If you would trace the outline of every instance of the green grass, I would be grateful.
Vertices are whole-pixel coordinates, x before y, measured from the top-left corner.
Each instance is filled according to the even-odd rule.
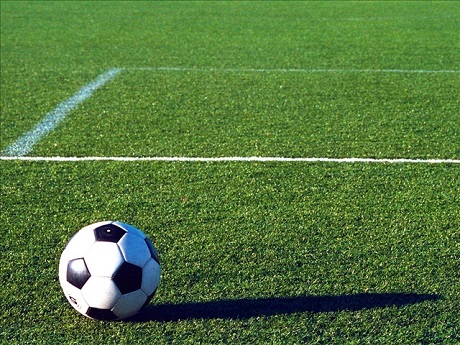
[[[460,156],[460,106],[453,95],[458,94],[458,75],[391,75],[352,73],[220,72],[167,72],[142,70],[138,71],[123,71],[92,99],[71,116],[64,127],[43,140],[34,151],[37,155],[127,156],[289,156],[356,157],[454,158]],[[81,127],[87,128],[85,140],[81,140]]]
[[[26,162],[1,160],[0,239],[0,343],[86,344],[91,343],[144,344],[248,343],[299,344],[303,343],[454,344],[460,343],[458,313],[460,306],[460,166],[456,164],[425,164],[201,162]],[[106,70],[116,67],[192,67],[205,70],[187,71],[124,70],[68,115],[58,128],[35,145],[29,156],[249,156],[423,158],[460,158],[459,73],[308,73],[211,71],[207,68],[254,68],[349,69],[459,70],[458,2],[239,2],[125,2],[1,2],[1,84],[0,151],[34,126],[43,116]],[[160,287],[150,306],[133,318],[119,323],[88,320],[72,309],[61,292],[58,280],[58,259],[63,248],[74,232],[87,224],[106,219],[125,221],[145,231],[159,250],[163,271]]]
[[[332,341],[409,342],[445,340],[453,343],[458,330],[456,320],[460,295],[457,287],[459,262],[458,167],[303,164],[189,163],[73,163],[61,164],[4,162],[5,204],[9,206],[1,218],[4,229],[4,285],[10,287],[3,316],[11,328],[6,330],[6,339],[20,339],[22,343],[42,336],[44,342],[53,339],[72,339],[87,342],[119,337],[119,342],[144,341],[213,342],[234,339],[243,343],[250,341],[271,342]],[[99,219],[127,219],[146,231],[159,249],[163,266],[162,283],[153,304],[167,307],[140,316],[139,322],[104,323],[83,319],[69,306],[62,295],[57,280],[59,250],[78,227]],[[256,305],[255,316],[246,299],[318,296],[318,306],[304,305],[292,306],[292,314],[284,304],[273,309]],[[331,307],[326,300],[331,295],[342,299]],[[397,299],[400,293],[416,294],[415,299]],[[225,310],[219,309],[218,301],[231,301]],[[386,294],[394,294],[395,306]],[[232,312],[232,304],[244,307]]]

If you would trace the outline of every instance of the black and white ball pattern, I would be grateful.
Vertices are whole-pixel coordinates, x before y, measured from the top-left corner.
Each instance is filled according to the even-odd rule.
[[[82,314],[94,319],[107,320],[122,319],[133,315],[150,302],[158,287],[160,280],[161,269],[157,251],[151,242],[142,231],[126,223],[107,221],[89,225],[78,231],[69,242],[61,255],[59,267],[59,277],[60,283],[66,297],[72,306]]]

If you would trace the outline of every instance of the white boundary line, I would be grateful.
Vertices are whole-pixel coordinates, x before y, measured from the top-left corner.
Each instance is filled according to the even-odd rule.
[[[26,155],[39,140],[44,136],[55,129],[62,120],[74,109],[81,103],[91,96],[95,91],[117,75],[122,69],[112,69],[100,75],[94,80],[83,87],[72,96],[58,105],[56,108],[51,111],[31,130],[20,137],[3,151],[3,154],[9,156],[21,156]]]
[[[300,162],[315,163],[319,162],[334,163],[384,163],[393,164],[397,163],[426,164],[460,164],[460,159],[430,159],[382,158],[338,158],[316,157],[262,157],[258,156],[244,157],[153,157],[102,157],[98,156],[78,157],[69,157],[53,156],[49,157],[19,156],[15,157],[7,156],[0,156],[0,160],[11,161],[54,162],[80,162],[89,161],[93,162],[98,161],[127,162],[218,162]]]
[[[460,73],[460,70],[432,70],[418,69],[414,70],[408,69],[315,69],[275,68],[271,69],[245,68],[214,68],[210,67],[206,68],[174,67],[127,67],[122,70],[132,71],[141,70],[149,71],[184,72],[221,72],[242,73],[246,72],[251,73],[267,73],[271,72],[278,73],[391,73],[414,74],[428,74],[451,73]]]

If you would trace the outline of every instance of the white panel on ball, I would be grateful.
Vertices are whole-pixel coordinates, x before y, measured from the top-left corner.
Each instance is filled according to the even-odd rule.
[[[122,295],[113,308],[112,311],[117,317],[121,318],[125,318],[133,315],[139,311],[139,310],[147,300],[147,295],[141,290],[137,290],[127,294]]]
[[[66,285],[62,285],[65,296],[72,306],[73,307],[81,313],[85,314],[89,307],[87,303],[82,294],[81,290],[68,283],[64,284]]]
[[[143,268],[141,289],[149,296],[155,291],[159,284],[160,280],[161,267],[155,260],[151,258]]]
[[[95,238],[93,228],[90,226],[85,227],[75,234],[69,242],[62,254],[68,260],[76,258],[82,257],[85,253],[95,242]]]
[[[112,277],[112,276],[123,262],[124,260],[120,250],[116,243],[110,242],[104,242],[103,241],[94,243],[89,250],[85,253],[84,258],[89,271],[92,276]]]
[[[90,307],[102,309],[111,309],[120,298],[121,294],[113,280],[111,278],[103,277],[90,277],[86,283],[81,290],[84,298]]]
[[[140,267],[143,267],[151,256],[149,249],[144,239],[143,239],[138,236],[128,233],[119,241],[119,245],[122,252],[127,262],[134,264]]]
[[[64,288],[68,283],[66,278],[67,274],[67,268],[69,259],[66,258],[65,252],[63,252],[60,259],[59,266],[59,279],[60,285]]]

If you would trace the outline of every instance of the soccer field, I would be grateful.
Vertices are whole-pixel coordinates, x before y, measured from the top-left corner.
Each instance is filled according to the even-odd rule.
[[[249,344],[416,344],[458,344],[460,340],[460,91],[460,4],[453,2],[27,2],[1,1],[1,88],[0,147],[1,195],[0,344],[106,344],[213,344],[226,343]],[[147,307],[129,320],[111,322],[95,321],[82,317],[67,302],[58,282],[58,258],[71,236],[83,226],[102,220],[119,220],[143,229],[158,249],[162,266],[162,279],[156,295]]]

